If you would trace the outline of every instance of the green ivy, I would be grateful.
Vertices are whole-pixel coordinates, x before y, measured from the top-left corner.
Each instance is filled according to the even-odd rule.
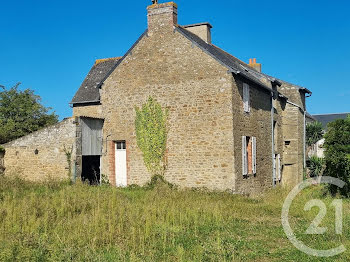
[[[64,144],[64,151],[66,156],[66,160],[68,165],[68,178],[71,179],[72,175],[72,168],[71,164],[72,160],[73,146],[73,144],[68,150]]]
[[[166,168],[166,163],[165,156],[167,140],[167,125],[168,111],[167,109],[163,110],[160,104],[156,100],[151,97],[149,97],[146,103],[140,108],[135,107],[136,113],[135,126],[136,132],[137,144],[142,152],[145,165],[152,176],[160,175],[163,176]]]

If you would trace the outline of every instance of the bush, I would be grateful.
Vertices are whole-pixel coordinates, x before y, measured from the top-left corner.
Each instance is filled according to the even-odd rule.
[[[314,145],[315,144],[320,140],[322,139],[323,135],[323,128],[322,123],[315,121],[317,122],[313,122],[307,125],[306,130],[306,141],[308,146]]]
[[[347,184],[341,189],[335,186],[330,186],[329,189],[332,194],[340,193],[342,195],[347,197],[350,196],[350,130],[350,119],[349,117],[346,119],[340,119],[335,121],[328,124],[328,131],[325,136],[325,142],[324,146],[326,150],[325,153],[325,162],[326,164],[325,175],[338,178],[344,181]]]
[[[310,177],[314,177],[321,176],[323,172],[324,166],[324,160],[321,158],[315,157],[317,156],[313,156],[309,159],[308,163],[309,175]]]

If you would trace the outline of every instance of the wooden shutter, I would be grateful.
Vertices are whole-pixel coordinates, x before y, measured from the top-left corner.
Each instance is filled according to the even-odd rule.
[[[252,137],[252,168],[253,174],[254,174],[258,173],[256,171],[256,137]]]
[[[248,84],[244,83],[243,86],[243,95],[244,111],[246,112],[250,112],[250,88]]]
[[[243,176],[244,176],[248,175],[247,154],[247,141],[246,136],[242,136],[242,168]]]

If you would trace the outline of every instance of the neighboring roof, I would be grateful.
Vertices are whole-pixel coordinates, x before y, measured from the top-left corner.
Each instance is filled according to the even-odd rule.
[[[306,113],[306,120],[308,123],[316,121],[316,120],[312,115],[307,112]]]
[[[340,119],[346,119],[349,114],[350,116],[350,113],[338,113],[336,114],[323,114],[313,115],[313,116],[317,121],[321,122],[325,130],[327,130],[327,124],[335,120]]]
[[[73,98],[71,102],[72,104],[92,102],[98,102],[100,99],[99,88],[98,88],[101,82],[110,71],[118,62],[122,58],[118,57],[115,57],[117,58],[101,59],[97,60],[93,66]]]
[[[219,48],[214,45],[207,43],[198,36],[187,30],[184,27],[178,26],[174,28],[191,41],[205,52],[214,58],[223,65],[230,69],[233,73],[242,75],[244,77],[258,84],[263,87],[269,91],[272,91],[271,87],[268,86],[268,82],[272,80],[268,78],[264,74],[260,73],[249,66],[240,60]]]

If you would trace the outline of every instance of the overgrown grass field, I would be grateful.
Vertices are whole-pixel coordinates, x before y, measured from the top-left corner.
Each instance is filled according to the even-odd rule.
[[[202,191],[171,189],[166,184],[159,184],[152,188],[141,188],[135,187],[120,189],[106,186],[70,185],[66,183],[49,182],[44,184],[34,184],[15,179],[0,178],[0,261],[336,261],[350,261],[350,250],[337,257],[323,259],[308,256],[295,248],[286,237],[281,224],[281,208],[288,191],[280,188],[254,198],[250,198],[226,193],[217,193]],[[325,195],[323,187],[315,187],[305,191],[296,199],[291,208],[290,221],[299,238],[312,247],[322,249],[337,247],[342,243],[350,249],[349,220],[350,201],[344,200],[344,224],[343,235],[336,235],[334,227],[334,210],[329,206],[333,199]],[[325,202],[329,210],[321,225],[329,227],[327,233],[321,236],[303,234],[317,214],[318,208],[304,212],[304,204],[313,198],[320,199]]]

